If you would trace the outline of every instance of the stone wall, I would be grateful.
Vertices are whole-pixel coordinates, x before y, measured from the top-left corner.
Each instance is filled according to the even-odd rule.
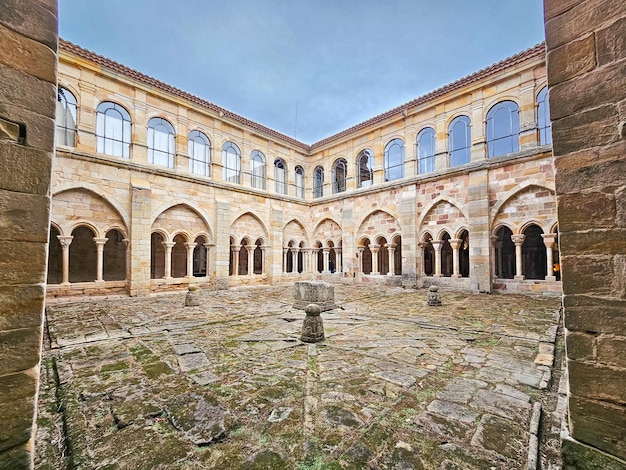
[[[577,468],[626,468],[626,162],[626,3],[609,0],[546,0],[544,4],[548,55],[547,61],[553,133],[564,303],[569,382],[569,431],[573,440],[567,439],[563,442],[564,462]]]
[[[0,223],[3,229],[3,245],[0,260],[0,413],[2,425],[0,432],[0,469],[32,468],[32,456],[42,334],[49,218],[51,165],[54,147],[57,53],[57,6],[55,0],[5,0],[0,9],[0,132]]]

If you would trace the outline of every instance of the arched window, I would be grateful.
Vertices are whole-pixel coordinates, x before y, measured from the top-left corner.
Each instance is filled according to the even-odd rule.
[[[451,277],[453,273],[453,250],[449,241],[451,238],[449,234],[445,232],[440,240],[444,242],[441,246],[441,274],[446,277]]]
[[[73,94],[65,88],[59,87],[57,93],[56,120],[56,144],[70,147],[74,147],[75,143],[77,107],[77,103]]]
[[[255,248],[253,252],[253,274],[263,274],[264,264],[264,260],[263,258],[264,252],[262,247],[263,243],[262,239],[257,239],[255,243]]]
[[[417,150],[419,166],[419,174],[422,174],[434,171],[435,167],[434,161],[435,149],[435,131],[431,128],[425,128],[418,133],[417,140]]]
[[[208,275],[208,268],[207,270],[208,261],[207,250],[208,250],[206,237],[202,236],[198,236],[194,241],[195,245],[193,253],[193,277],[204,277]]]
[[[248,244],[248,239],[243,239],[239,248],[239,258],[238,271],[238,275],[242,276],[244,275],[248,275],[248,251],[246,247]]]
[[[506,279],[513,279],[515,275],[515,246],[511,238],[513,232],[507,227],[502,225],[496,232],[496,236],[497,238],[494,243],[495,255],[495,265],[496,277]]]
[[[487,113],[487,139],[488,155],[490,158],[519,151],[519,135],[520,129],[518,105],[512,101],[502,101],[493,106]]]
[[[394,139],[389,142],[385,148],[384,156],[385,174],[385,181],[389,181],[401,178],[404,176],[404,142],[400,139]]]
[[[60,236],[59,230],[55,227],[51,225],[49,235],[48,256],[47,279],[47,284],[62,284],[62,263],[63,265],[62,256],[62,248],[58,236]]]
[[[450,159],[449,164],[451,167],[464,164],[470,162],[470,152],[471,140],[470,119],[466,116],[459,116],[450,123],[449,130],[449,147]]]
[[[551,126],[549,103],[549,95],[548,88],[544,87],[539,93],[537,98],[538,104],[538,114],[537,118],[539,130],[539,141],[540,145],[548,145],[552,143]]]
[[[228,141],[223,145],[222,152],[223,176],[223,180],[226,182],[240,184],[241,160],[241,153],[238,147],[232,142]]]
[[[126,244],[122,233],[115,229],[111,229],[106,234],[107,240],[103,248],[103,279],[106,281],[117,281],[126,279]]]
[[[324,172],[323,167],[318,166],[314,169],[313,178],[313,197],[316,198],[323,196]]]
[[[361,264],[363,274],[371,274],[372,270],[372,253],[370,249],[370,239],[363,239],[363,248]]]
[[[96,122],[97,152],[109,155],[129,158],[129,153],[131,137],[131,122],[129,113],[122,107],[116,103],[108,102],[103,102],[98,105],[97,110]]]
[[[156,232],[151,234],[151,261],[150,263],[151,279],[157,279],[165,277],[165,255],[164,238],[160,233]]]
[[[97,250],[96,245],[93,240],[95,236],[94,232],[87,226],[80,226],[73,230],[72,234],[73,238],[69,250],[70,263],[69,264],[69,282],[94,282],[96,279],[97,257]]]
[[[174,159],[175,147],[174,136],[175,134],[173,126],[167,121],[161,118],[153,118],[148,121],[148,161],[151,163],[172,168],[174,167]]]
[[[367,187],[373,184],[373,163],[374,158],[372,150],[368,149],[365,149],[361,151],[357,157],[358,179],[358,187]]]
[[[402,275],[402,239],[400,235],[393,238],[393,244],[395,245],[394,252],[394,270],[393,274],[398,275]]]
[[[296,197],[300,198],[304,198],[304,171],[302,167],[298,165],[295,169],[295,179]]]
[[[285,162],[279,158],[274,161],[275,175],[275,189],[278,194],[287,194],[287,181],[286,183],[287,175],[287,170]]]
[[[421,245],[423,249],[423,265],[424,275],[429,276],[433,276],[435,273],[435,261],[434,263],[435,255],[434,248],[432,244],[432,238],[429,233],[424,236],[424,240]]]
[[[333,167],[333,193],[345,192],[346,188],[347,170],[347,163],[345,159],[341,158],[334,162]]]
[[[184,236],[178,233],[173,239],[174,245],[171,251],[171,277],[177,278],[187,277],[187,248],[184,244],[189,240]]]
[[[250,164],[251,182],[252,187],[257,189],[266,190],[265,165],[265,159],[264,154],[257,150],[253,150],[251,154]]]
[[[535,224],[531,224],[522,232],[525,236],[522,248],[522,272],[526,279],[545,279],[547,272],[546,249],[542,236],[543,230]]]
[[[470,266],[469,259],[469,234],[467,230],[463,230],[459,238],[460,239],[459,254],[459,274],[463,277],[469,277]]]
[[[195,130],[189,133],[188,140],[189,170],[192,173],[204,176],[210,176],[210,142],[206,135],[199,131]]]

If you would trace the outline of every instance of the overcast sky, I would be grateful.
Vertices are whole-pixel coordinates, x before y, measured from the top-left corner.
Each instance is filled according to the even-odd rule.
[[[61,37],[79,45],[306,143],[311,144],[537,44],[544,40],[542,0],[120,0],[59,0],[59,25]]]

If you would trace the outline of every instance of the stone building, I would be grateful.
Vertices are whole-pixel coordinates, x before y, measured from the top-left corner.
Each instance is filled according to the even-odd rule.
[[[54,165],[48,272],[48,296],[124,293],[139,295],[194,285],[221,288],[241,284],[274,283],[311,278],[341,279],[345,282],[383,282],[414,286],[435,284],[475,291],[560,292],[556,208],[544,44],[536,46],[314,144],[306,144],[61,39],[59,53],[56,160]]]

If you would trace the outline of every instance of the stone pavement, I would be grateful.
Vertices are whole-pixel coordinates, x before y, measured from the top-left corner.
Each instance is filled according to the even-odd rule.
[[[197,292],[202,305],[184,308],[185,292],[144,298],[118,298],[49,305],[47,313],[49,335],[43,361],[36,468],[153,468],[278,469],[525,469],[538,463],[539,468],[560,469],[558,444],[559,416],[555,409],[560,367],[553,368],[560,302],[559,298],[441,292],[443,307],[426,306],[427,291],[384,286],[335,284],[336,309],[323,313],[326,341],[309,345],[298,340],[305,312],[292,308],[294,292],[292,285]]]

